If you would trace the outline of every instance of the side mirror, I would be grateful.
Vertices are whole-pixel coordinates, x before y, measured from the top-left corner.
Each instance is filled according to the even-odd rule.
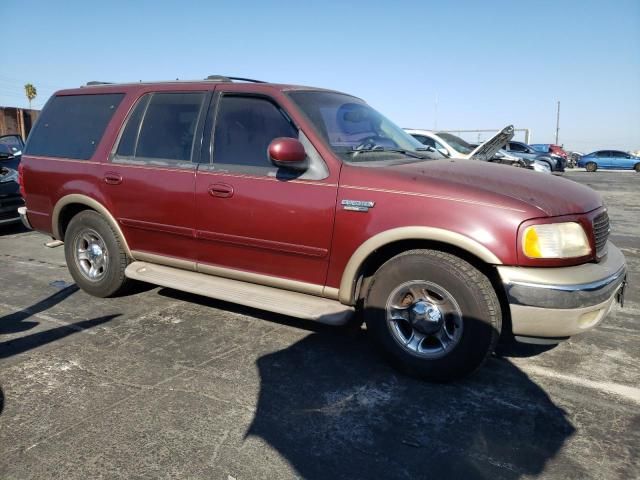
[[[282,137],[277,137],[269,144],[268,151],[269,157],[273,164],[279,167],[283,167],[298,170],[307,170],[306,153],[304,147],[300,141],[294,138]]]

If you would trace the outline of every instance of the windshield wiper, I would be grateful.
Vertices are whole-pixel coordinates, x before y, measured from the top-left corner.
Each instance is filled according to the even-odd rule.
[[[372,152],[380,153],[378,152],[387,153],[395,153],[402,154],[409,157],[413,158],[422,159],[426,159],[426,158],[412,151],[401,149],[396,149],[374,148],[376,147],[369,149],[363,149],[353,150],[346,153],[355,157],[360,153],[374,153]],[[425,149],[419,149],[421,150],[428,151],[427,147]]]

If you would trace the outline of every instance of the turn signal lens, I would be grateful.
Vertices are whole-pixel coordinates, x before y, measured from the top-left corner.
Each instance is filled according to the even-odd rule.
[[[572,258],[585,256],[591,253],[591,248],[585,232],[581,225],[575,222],[565,222],[563,223],[547,224],[530,226],[525,229],[522,239],[522,246],[524,254],[530,258],[546,259],[561,258]]]

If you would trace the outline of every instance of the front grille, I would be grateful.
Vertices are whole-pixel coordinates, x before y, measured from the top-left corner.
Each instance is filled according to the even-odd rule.
[[[605,211],[594,218],[593,222],[593,226],[594,238],[596,249],[596,254],[598,258],[603,257],[606,253],[606,246],[608,238],[610,231],[610,227],[609,218],[607,212]]]

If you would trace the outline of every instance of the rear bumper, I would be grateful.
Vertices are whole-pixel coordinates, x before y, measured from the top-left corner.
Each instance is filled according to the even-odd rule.
[[[505,289],[509,303],[513,334],[525,342],[528,338],[539,339],[560,340],[595,327],[605,318],[615,304],[616,299],[622,295],[626,281],[626,264],[623,254],[613,244],[609,243],[607,256],[599,264],[591,263],[573,267],[557,268],[538,268],[498,267]]]

